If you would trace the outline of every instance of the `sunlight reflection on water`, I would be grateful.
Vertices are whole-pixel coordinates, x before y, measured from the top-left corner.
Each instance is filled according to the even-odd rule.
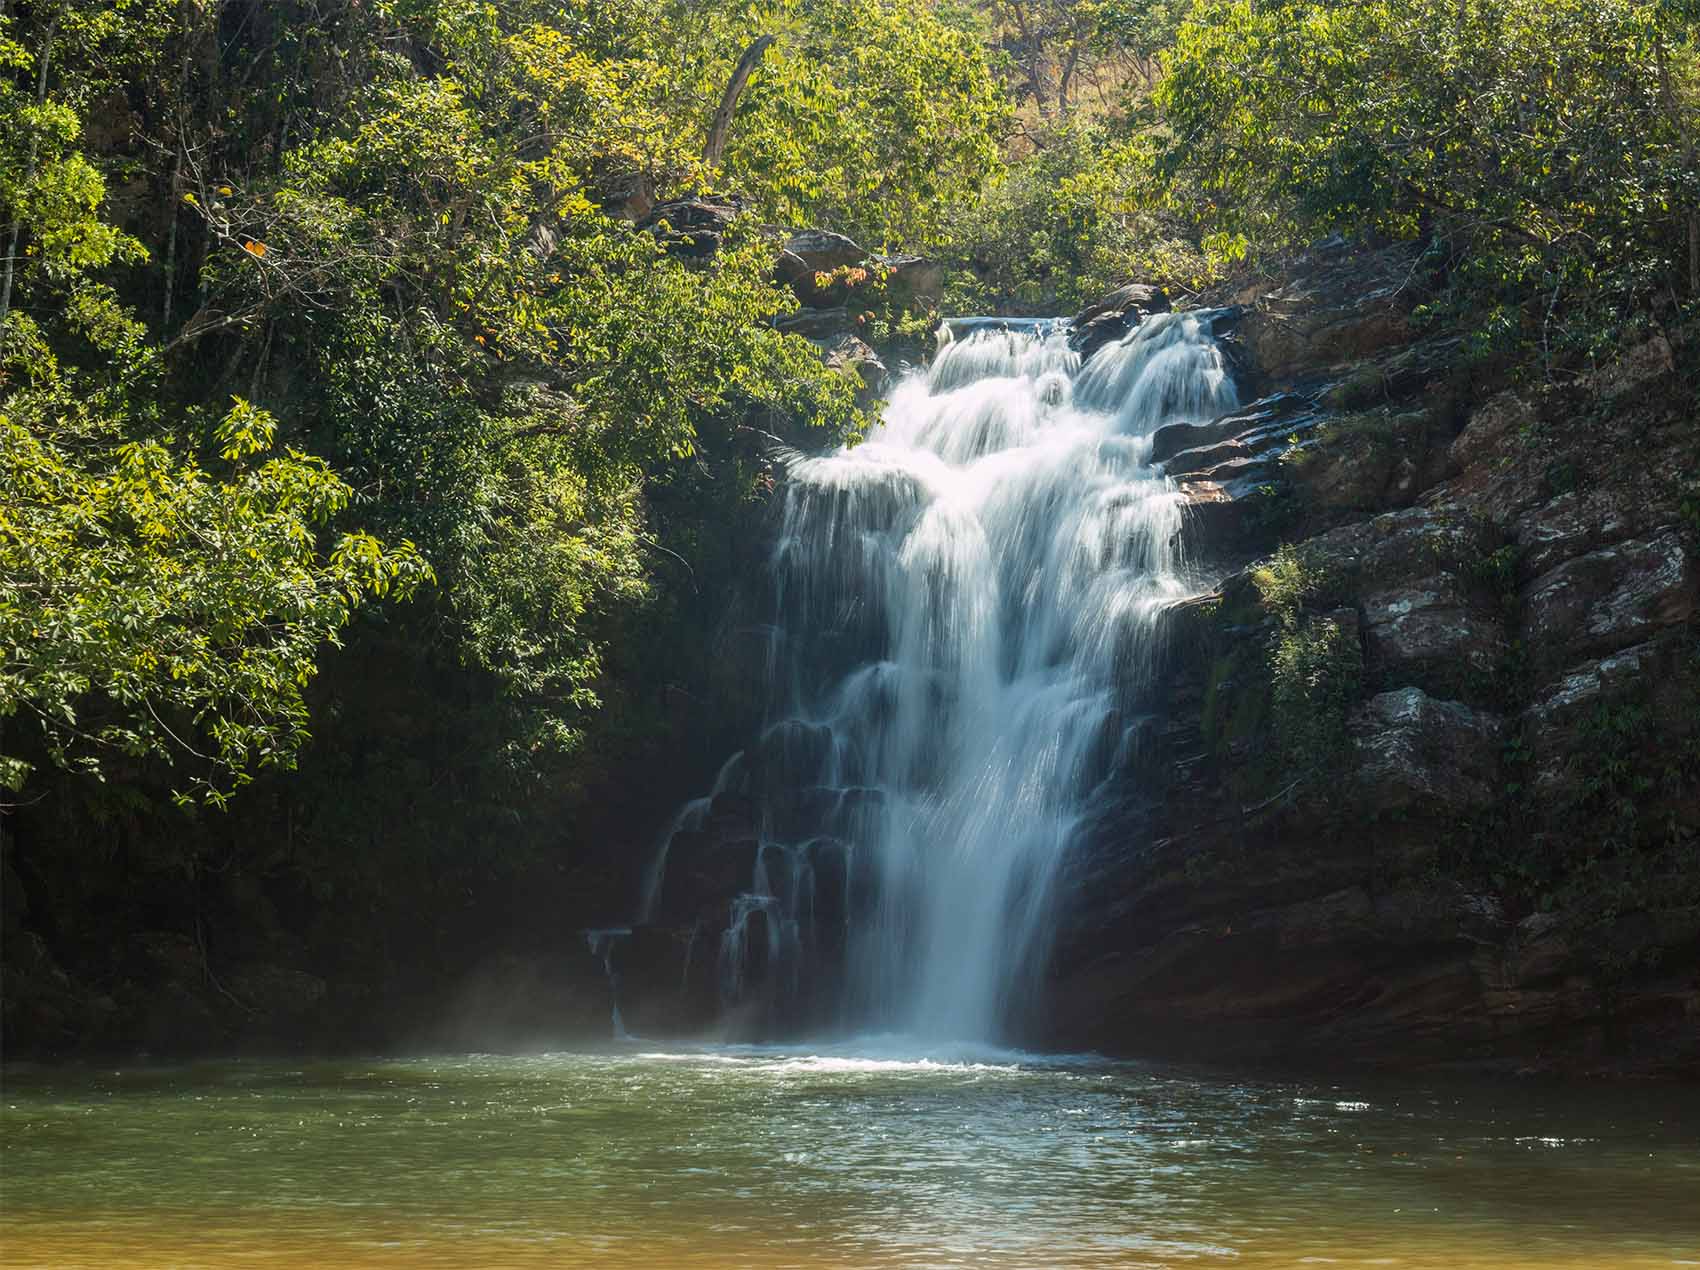
[[[1395,1266],[1408,1268],[1665,1267],[1700,1261],[1700,1121],[1693,1092],[1379,1079],[1310,1084],[1005,1051],[908,1047],[896,1036],[842,1046],[752,1047],[284,1064],[239,1062],[119,1071],[11,1070],[5,1082],[0,1263],[7,1266],[418,1265],[925,1267]]]

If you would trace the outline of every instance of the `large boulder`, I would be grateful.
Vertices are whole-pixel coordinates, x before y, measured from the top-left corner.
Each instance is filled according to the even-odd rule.
[[[1581,724],[1600,707],[1639,693],[1655,670],[1669,660],[1655,643],[1647,642],[1579,664],[1545,682],[1531,694],[1531,702],[1519,716],[1523,739],[1531,758],[1533,789],[1544,798],[1551,798],[1569,783],[1575,757],[1586,752],[1590,741]]]
[[[657,204],[637,224],[638,229],[653,233],[672,251],[697,259],[707,258],[719,250],[725,233],[742,209],[738,203],[729,199],[687,198]]]
[[[1661,629],[1687,621],[1695,613],[1697,594],[1692,559],[1678,531],[1668,527],[1654,536],[1604,547],[1568,561],[1533,580],[1523,592],[1525,637],[1536,665],[1549,668],[1622,649],[1644,640]]]
[[[1167,294],[1154,284],[1130,283],[1080,311],[1070,322],[1070,343],[1084,357],[1088,357],[1101,346],[1123,336],[1149,315],[1169,311],[1171,304]]]
[[[1436,700],[1417,688],[1409,687],[1376,695],[1355,710],[1348,721],[1358,759],[1357,777],[1363,810],[1377,814],[1399,813],[1432,818],[1450,818],[1488,806],[1499,792],[1494,776],[1498,766],[1504,720],[1453,701]]]
[[[1460,580],[1455,575],[1441,574],[1373,592],[1362,600],[1363,626],[1369,669],[1399,683],[1419,682],[1425,686],[1458,689],[1472,677],[1480,681],[1497,674],[1510,647],[1503,624],[1471,602]]]
[[[1365,359],[1411,339],[1408,313],[1413,302],[1411,290],[1403,284],[1410,272],[1407,252],[1357,252],[1339,248],[1315,253],[1297,266],[1278,287],[1255,296],[1240,322],[1238,337],[1268,380],[1279,387],[1321,377],[1343,364]]]
[[[1599,488],[1567,491],[1519,515],[1511,524],[1511,535],[1521,549],[1518,568],[1525,579],[1535,578],[1578,556],[1632,537],[1638,528],[1639,511],[1631,501],[1615,491]]]
[[[945,275],[943,264],[917,255],[877,256],[873,261],[885,275],[887,299],[892,303],[905,309],[930,308],[938,304],[943,298]]]
[[[867,255],[855,241],[842,234],[812,229],[795,233],[786,241],[776,264],[776,274],[793,292],[806,309],[830,309],[845,305],[854,289],[867,280]],[[860,271],[861,277],[850,276],[852,269]]]
[[[845,235],[826,230],[806,229],[793,234],[784,244],[784,251],[804,268],[812,272],[828,272],[841,267],[859,265],[868,260],[868,253],[852,239]]]
[[[1445,444],[1451,430],[1428,409],[1397,412],[1381,410],[1340,417],[1322,417],[1310,437],[1302,437],[1287,466],[1294,489],[1306,506],[1329,511],[1375,512],[1410,505],[1445,477]]]
[[[1415,582],[1444,571],[1458,577],[1495,553],[1503,539],[1490,523],[1453,514],[1447,510],[1418,506],[1390,512],[1340,527],[1302,543],[1299,551],[1307,566],[1339,585],[1353,587],[1360,581],[1383,587]]]

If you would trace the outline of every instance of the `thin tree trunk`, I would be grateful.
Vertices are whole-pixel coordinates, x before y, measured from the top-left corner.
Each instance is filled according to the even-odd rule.
[[[735,109],[752,75],[775,37],[770,34],[760,36],[747,47],[739,59],[712,120],[703,153],[704,166],[715,168],[720,164]]]
[[[1030,89],[1041,119],[1049,119],[1051,114],[1043,87],[1042,62],[1042,52],[1040,44],[1034,35],[1026,13],[1018,0],[1010,0],[1010,8],[1021,34],[1027,52],[1026,67]]]
[[[1700,211],[1691,211],[1688,220],[1689,267],[1691,294],[1700,299]]]
[[[169,225],[164,267],[162,330],[169,331],[173,312],[183,174],[186,140],[183,134],[190,56],[191,10],[189,0],[182,0],[180,37],[182,41],[175,109],[178,135],[169,195]]]
[[[1083,43],[1076,43],[1071,49],[1060,76],[1057,97],[1059,116],[1066,117],[1070,111],[1069,97],[1073,78],[1083,49]]]
[[[1660,82],[1660,92],[1666,112],[1681,141],[1683,158],[1682,167],[1685,172],[1694,173],[1697,156],[1696,138],[1691,121],[1686,119],[1673,87],[1665,42],[1661,37],[1655,44],[1657,68]],[[1688,278],[1691,297],[1700,298],[1700,207],[1690,206],[1687,216]]]
[[[162,316],[162,330],[169,330],[172,317],[177,254],[179,207],[182,195],[182,153],[180,140],[177,156],[174,164],[169,194],[169,226],[164,265]]]
[[[9,315],[17,255],[21,238],[22,223],[19,214],[15,214],[9,233],[3,280],[0,284],[0,329],[3,329]],[[42,41],[41,58],[37,82],[36,105],[39,109],[45,103],[53,40],[56,34],[60,15],[56,14],[49,23]],[[38,151],[37,140],[33,135],[29,146],[23,185],[27,186],[36,176]]]

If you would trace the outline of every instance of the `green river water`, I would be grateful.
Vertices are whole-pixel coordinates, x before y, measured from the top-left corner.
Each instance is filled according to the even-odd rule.
[[[246,1062],[131,1069],[10,1069],[5,1073],[0,1171],[0,1263],[7,1266],[1212,1267],[1636,1267],[1700,1265],[1700,1095],[1693,1090],[1372,1078],[1312,1084],[1125,1063],[990,1052],[940,1061],[772,1048],[650,1052],[640,1045],[609,1053],[288,1063]]]

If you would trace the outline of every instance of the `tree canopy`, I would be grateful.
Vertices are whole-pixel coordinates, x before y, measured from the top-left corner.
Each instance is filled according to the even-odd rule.
[[[508,855],[596,835],[598,773],[663,747],[681,707],[741,652],[713,639],[758,568],[773,442],[832,445],[867,426],[870,391],[798,333],[796,282],[776,270],[785,239],[805,227],[851,235],[868,256],[925,255],[945,274],[944,295],[902,296],[869,261],[843,318],[896,366],[944,310],[1064,314],[1131,280],[1194,295],[1329,237],[1412,244],[1427,319],[1549,377],[1586,370],[1632,330],[1700,305],[1700,14],[1689,0],[218,0],[0,0],[0,781],[5,805],[186,805],[197,835],[135,827],[182,874],[230,858],[366,915],[384,894],[458,905]],[[710,202],[723,216],[706,247],[669,220]],[[66,858],[108,850],[106,828],[66,839]]]

